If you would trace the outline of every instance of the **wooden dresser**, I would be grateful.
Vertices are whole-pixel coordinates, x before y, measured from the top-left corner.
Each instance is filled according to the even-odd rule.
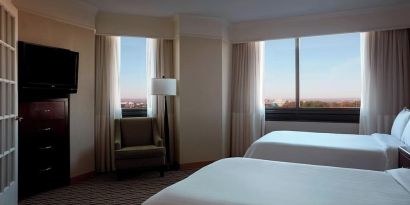
[[[34,194],[43,191],[69,184],[70,176],[69,139],[69,113],[68,98],[56,98],[52,99],[33,99],[20,101],[19,105],[19,109],[21,120],[19,124],[19,198],[23,198]]]

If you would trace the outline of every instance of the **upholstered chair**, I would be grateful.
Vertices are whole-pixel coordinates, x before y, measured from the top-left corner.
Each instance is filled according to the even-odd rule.
[[[133,118],[124,118],[115,120],[115,164],[118,176],[121,171],[132,169],[157,168],[159,169],[161,177],[164,175],[165,155],[165,149],[161,137],[160,138],[158,127],[155,118],[143,117],[137,117]]]

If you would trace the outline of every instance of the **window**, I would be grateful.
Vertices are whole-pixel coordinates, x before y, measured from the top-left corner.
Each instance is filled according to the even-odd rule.
[[[296,108],[295,77],[295,39],[286,39],[282,40],[269,41],[265,42],[265,69],[263,87],[266,89],[263,89],[265,98],[265,108],[271,109],[276,108]]]
[[[267,120],[291,120],[314,121],[339,121],[354,122],[358,121],[359,114],[361,85],[360,48],[360,33],[351,33],[349,34],[343,34],[275,40],[265,41],[265,63],[264,90],[265,107]]]
[[[147,116],[147,85],[146,62],[146,38],[128,37],[121,37],[120,70],[120,85],[121,105],[123,117],[140,116]]]

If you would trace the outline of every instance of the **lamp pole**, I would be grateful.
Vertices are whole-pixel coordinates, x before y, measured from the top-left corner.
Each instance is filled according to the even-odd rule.
[[[169,134],[168,116],[167,105],[167,96],[164,96],[164,136],[166,152],[166,159],[167,169],[169,169],[171,163],[170,160],[170,151]]]

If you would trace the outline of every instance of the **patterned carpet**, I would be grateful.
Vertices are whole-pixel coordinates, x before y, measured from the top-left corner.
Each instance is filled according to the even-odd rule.
[[[94,204],[140,204],[150,197],[164,188],[181,180],[192,174],[196,170],[186,170],[182,171],[170,171],[165,173],[165,177],[159,177],[159,172],[147,172],[134,176],[130,176],[117,182],[115,174],[110,174],[98,175],[86,181],[40,194],[24,200],[19,203],[21,205],[38,205],[72,205],[79,204],[83,205]]]

